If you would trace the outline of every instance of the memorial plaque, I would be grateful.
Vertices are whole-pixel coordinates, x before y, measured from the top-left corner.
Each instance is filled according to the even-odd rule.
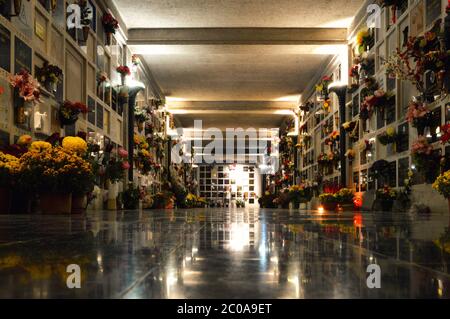
[[[94,125],[96,124],[95,118],[96,119],[95,115],[96,113],[95,104],[95,100],[91,97],[89,95],[88,100],[88,122]]]
[[[411,22],[410,29],[410,36],[414,37],[418,35],[423,31],[424,27],[424,21],[423,17],[424,13],[424,3],[421,1],[411,10],[410,15]]]
[[[19,15],[15,17],[12,17],[12,21],[18,29],[20,31],[25,35],[30,38],[32,38],[34,26],[33,27],[33,22],[32,17],[33,11],[32,2],[30,1],[22,1],[21,6],[21,10]]]
[[[426,25],[429,26],[437,19],[438,19],[441,14],[441,10],[442,6],[441,0],[426,0]]]
[[[24,69],[30,72],[31,72],[32,66],[32,49],[21,40],[19,38],[15,37],[15,47],[14,68],[14,72],[17,73],[21,70]]]
[[[11,32],[7,29],[4,26],[0,25],[0,68],[1,68],[9,72],[11,71]]]
[[[97,104],[96,111],[96,123],[98,128],[103,129],[103,107],[101,105]]]
[[[0,129],[3,130],[7,131],[9,128],[9,124],[11,105],[11,90],[8,82],[4,79],[0,79],[0,88],[2,88],[3,94],[0,94]]]

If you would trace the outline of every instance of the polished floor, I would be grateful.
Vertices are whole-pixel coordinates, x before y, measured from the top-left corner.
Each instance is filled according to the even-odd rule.
[[[449,216],[438,214],[421,215],[404,213],[321,213],[314,211],[302,211],[246,209],[215,209],[164,211],[137,211],[89,213],[85,216],[0,215],[0,298],[450,298],[450,245]],[[66,283],[67,277],[66,266],[77,263],[81,270],[81,289],[68,289]],[[381,288],[368,289],[366,281],[368,265],[374,263],[381,267]]]

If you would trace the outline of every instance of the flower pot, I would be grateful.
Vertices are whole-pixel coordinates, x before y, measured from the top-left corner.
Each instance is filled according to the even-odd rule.
[[[388,212],[392,210],[393,205],[394,201],[392,200],[382,200],[381,202],[380,200],[380,205],[382,210]]]
[[[121,81],[121,85],[124,86],[125,84],[126,75],[124,74],[120,74]]]
[[[74,214],[82,214],[86,212],[87,204],[87,196],[85,195],[72,195],[72,208],[71,213]]]
[[[72,210],[72,194],[46,193],[42,193],[44,194],[40,194],[40,209],[42,214],[70,214]]]
[[[83,26],[82,29],[83,39],[85,43],[87,41],[89,36],[90,26]]]
[[[324,210],[329,211],[335,211],[337,206],[337,203],[323,203],[322,205],[324,209]]]
[[[15,15],[19,15],[21,12],[22,4],[22,0],[14,0],[14,11]]]
[[[12,197],[10,189],[6,188],[0,188],[0,214],[10,214],[11,210],[11,199]]]

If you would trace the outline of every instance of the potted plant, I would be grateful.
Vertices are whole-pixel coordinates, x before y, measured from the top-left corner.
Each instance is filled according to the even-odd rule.
[[[107,13],[103,15],[102,20],[102,25],[103,25],[106,36],[106,45],[110,45],[111,43],[111,38],[113,33],[114,35],[116,31],[119,27],[119,24],[117,20],[109,13]]]
[[[122,200],[124,208],[125,209],[127,209],[134,210],[139,208],[139,202],[141,198],[141,194],[139,190],[139,189],[134,187],[133,183],[129,183],[128,186],[127,190],[121,193]]]
[[[39,82],[44,84],[45,87],[47,91],[53,93],[57,91],[57,85],[60,80],[61,80],[62,75],[62,71],[58,66],[50,64],[47,62],[45,62],[42,68],[37,68],[36,71],[36,75]]]
[[[175,198],[173,193],[169,191],[163,191],[155,194],[153,198],[153,202],[154,202],[153,208],[160,209],[172,209],[174,208]]]
[[[336,209],[338,202],[337,204],[337,200],[334,194],[332,193],[324,193],[320,195],[319,196],[319,200],[323,208],[328,211],[333,211]]]
[[[58,114],[59,120],[61,124],[61,128],[62,127],[66,125],[73,125],[78,119],[78,115],[82,113],[82,114],[86,114],[88,111],[88,109],[86,105],[80,102],[77,102],[65,101],[60,107]]]
[[[40,199],[40,206],[42,213],[63,213],[70,214],[72,210],[72,194],[80,190],[80,184],[93,179],[92,167],[91,164],[80,156],[74,150],[58,146],[53,147],[50,143],[42,141],[36,141],[31,144],[29,151],[20,158],[22,180],[23,179],[30,189],[38,194]]]
[[[341,188],[335,195],[336,200],[340,207],[345,210],[353,210],[354,206],[353,202],[354,196],[354,191],[351,189],[345,188]]]
[[[389,186],[385,186],[385,187],[378,189],[376,193],[376,198],[379,202],[383,211],[388,212],[392,210],[393,205],[394,201],[397,197],[397,191]]]
[[[17,157],[4,153],[0,151],[0,214],[10,214],[12,193],[11,189],[20,171],[20,165],[19,160]]]
[[[300,203],[304,203],[308,202],[308,199],[305,187],[304,185],[294,185],[289,188],[289,197],[290,201],[292,204],[294,209],[298,209],[300,205]]]
[[[72,193],[72,208],[71,213],[74,214],[85,213],[88,203],[87,199],[89,194],[93,191],[94,187],[94,181],[95,177],[93,173],[92,163],[88,163],[91,165],[91,172],[85,171],[73,177],[76,180],[73,182]],[[88,147],[86,141],[79,137],[75,137],[69,136],[62,139],[62,147],[67,153],[76,155],[88,161],[87,156]]]

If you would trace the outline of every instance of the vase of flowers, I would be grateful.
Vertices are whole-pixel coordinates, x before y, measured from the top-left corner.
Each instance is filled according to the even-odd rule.
[[[58,66],[50,64],[47,62],[45,62],[42,68],[37,68],[36,71],[36,75],[39,82],[44,84],[44,86],[48,92],[49,92],[53,93],[57,91],[57,85],[58,83],[61,79],[62,75],[62,71]]]
[[[407,121],[412,124],[412,126],[416,128],[419,136],[424,136],[425,128],[430,125],[432,115],[430,111],[426,107],[424,103],[414,101],[409,104],[408,109],[406,116]]]
[[[120,74],[121,79],[121,83],[123,87],[125,84],[125,80],[126,76],[132,75],[131,74],[131,72],[128,66],[124,65],[123,65],[116,67],[116,71]]]
[[[134,187],[133,183],[129,183],[128,186],[127,190],[123,191],[121,194],[122,201],[123,203],[124,209],[134,210],[139,208],[139,202],[141,198],[141,193],[138,188]]]
[[[117,20],[109,13],[106,14],[102,16],[102,24],[104,28],[106,36],[105,44],[107,45],[111,45],[111,42],[112,34],[115,34],[116,30],[119,28],[119,24]]]
[[[385,187],[378,189],[376,193],[376,198],[379,202],[382,210],[386,212],[388,212],[392,210],[393,204],[397,196],[397,191],[389,186],[385,186]]]
[[[78,102],[65,101],[60,107],[58,114],[59,120],[62,128],[66,125],[71,125],[75,124],[78,119],[79,114],[85,114],[89,111],[87,107],[84,103]]]
[[[392,127],[388,127],[385,132],[384,132],[378,136],[378,141],[383,145],[393,144],[396,143],[398,136],[394,128]]]
[[[40,86],[38,81],[32,77],[28,71],[22,69],[21,71],[14,75],[9,77],[9,82],[11,86],[15,89],[15,93],[19,99],[23,102],[18,105],[15,114],[17,124],[25,124],[26,118],[27,118],[26,111],[25,103],[27,102],[40,103],[40,92],[39,88]]]

